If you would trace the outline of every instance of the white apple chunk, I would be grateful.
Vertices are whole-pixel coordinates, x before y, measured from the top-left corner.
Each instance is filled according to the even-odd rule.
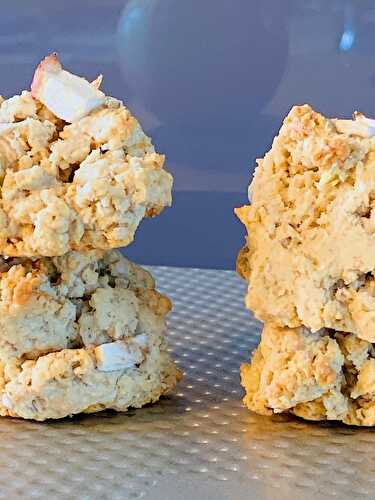
[[[105,100],[105,94],[97,88],[101,81],[100,77],[91,84],[84,78],[74,75],[63,69],[56,53],[53,53],[46,57],[38,66],[35,72],[31,87],[32,96],[40,101],[56,116],[69,123],[76,121],[90,113],[94,109],[102,105]]]
[[[143,349],[145,348],[146,340],[144,335],[138,335],[139,339],[136,337],[128,342],[124,341],[118,341],[102,344],[96,347],[94,352],[96,357],[97,369],[101,371],[108,372],[132,368],[144,360],[144,354]]]
[[[367,138],[375,136],[375,120],[367,118],[361,113],[355,112],[353,116],[354,120],[338,119],[333,120],[337,130],[342,133],[350,135],[357,135],[364,138]]]

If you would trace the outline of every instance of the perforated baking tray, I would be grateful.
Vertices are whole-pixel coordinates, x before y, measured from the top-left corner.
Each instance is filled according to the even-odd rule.
[[[0,498],[114,499],[191,500],[315,499],[320,498],[357,499],[375,497],[375,433],[370,429],[349,428],[340,425],[308,423],[291,417],[265,418],[251,413],[241,404],[242,390],[239,384],[239,364],[249,358],[249,352],[257,343],[260,326],[243,307],[244,284],[233,272],[159,267],[151,270],[156,276],[159,288],[173,299],[174,309],[169,321],[169,340],[174,357],[185,372],[185,377],[173,395],[152,406],[124,414],[109,412],[46,423],[38,423],[13,419],[0,419]]]

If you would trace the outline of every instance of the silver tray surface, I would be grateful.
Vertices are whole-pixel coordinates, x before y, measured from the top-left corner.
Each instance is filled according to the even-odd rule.
[[[4,418],[0,420],[0,498],[113,499],[197,500],[314,499],[318,498],[369,499],[375,497],[375,434],[371,429],[346,427],[333,423],[310,423],[290,417],[265,418],[251,413],[241,404],[242,392],[239,382],[239,365],[248,358],[258,339],[260,326],[243,306],[244,284],[233,272],[208,270],[153,267],[159,288],[173,299],[174,308],[169,321],[169,342],[175,358],[186,374],[174,394],[154,405],[124,414],[108,412],[43,423]]]

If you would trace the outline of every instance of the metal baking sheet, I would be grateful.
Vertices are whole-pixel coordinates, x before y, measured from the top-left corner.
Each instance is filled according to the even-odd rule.
[[[349,499],[375,498],[375,433],[370,429],[351,428],[330,423],[326,424],[309,423],[290,417],[264,418],[251,413],[241,404],[242,391],[239,382],[239,366],[256,344],[261,327],[243,307],[244,284],[233,272],[153,267],[160,288],[174,300],[174,309],[169,322],[170,349],[186,374],[175,394],[152,406],[124,414],[109,412],[46,423],[7,419],[0,419],[0,498],[97,499],[223,500],[288,499],[307,499],[328,498]]]

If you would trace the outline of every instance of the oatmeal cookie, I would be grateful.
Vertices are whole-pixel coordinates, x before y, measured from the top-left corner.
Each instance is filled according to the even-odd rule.
[[[260,320],[294,328],[303,325],[316,332],[325,327],[352,333],[369,342],[375,341],[375,122],[357,113],[352,120],[327,119],[307,105],[294,107],[285,119],[278,136],[274,140],[271,150],[258,163],[249,191],[250,205],[235,210],[248,231],[246,250],[241,251],[238,261],[238,271],[249,281],[246,304]]]
[[[129,407],[138,408],[148,403],[154,402],[173,389],[182,375],[168,355],[163,337],[157,335],[139,334],[130,339],[79,349],[67,349],[41,356],[37,359],[24,361],[16,360],[0,365],[0,415],[38,420],[57,419],[83,412],[90,413],[106,409],[112,409],[125,412]]]
[[[22,360],[29,359],[36,359],[44,354],[62,349],[95,346],[108,342],[125,340],[141,334],[163,335],[165,328],[165,317],[171,307],[170,300],[155,290],[155,282],[150,273],[126,259],[119,251],[114,250],[107,252],[95,250],[85,253],[71,252],[61,257],[32,259],[24,258],[0,258],[0,361],[7,362],[14,358]]]
[[[109,249],[127,245],[132,242],[136,229],[143,218],[157,215],[171,203],[172,176],[164,169],[164,156],[157,153],[137,121],[121,101],[106,96],[97,88],[101,79],[91,83],[62,69],[61,65],[56,55],[50,55],[40,64],[35,74],[31,90],[0,102],[0,253],[9,256],[59,256],[72,250]]]
[[[282,327],[266,324],[262,333],[261,342],[252,357],[251,363],[242,365],[241,370],[241,380],[246,392],[244,402],[248,408],[262,415],[288,412],[309,420],[337,420],[352,425],[375,426],[375,345],[359,338],[353,334],[324,329],[314,333],[303,327],[293,328]]]

